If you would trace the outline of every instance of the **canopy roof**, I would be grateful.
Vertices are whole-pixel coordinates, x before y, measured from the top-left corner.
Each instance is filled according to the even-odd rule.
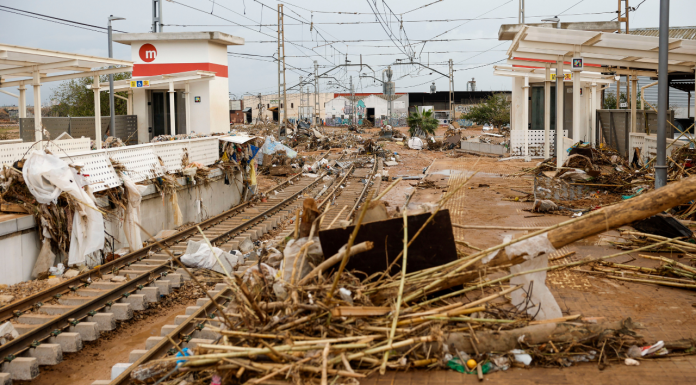
[[[514,66],[504,66],[496,65],[494,68],[494,74],[499,76],[522,77],[528,77],[535,80],[544,80],[545,76],[545,68],[516,67]],[[594,72],[581,71],[580,74],[580,80],[582,81],[600,84],[608,84],[615,83],[615,78],[611,75],[604,75]],[[550,71],[552,74],[556,74],[556,69],[551,67]],[[565,70],[564,73],[571,73],[571,70]]]
[[[507,53],[510,64],[519,64],[525,62],[555,63],[560,56],[566,61],[571,58],[580,56],[585,58],[585,71],[607,72],[607,69],[618,68],[633,70],[646,71],[653,75],[658,68],[658,58],[659,38],[651,36],[640,36],[602,32],[542,28],[529,26],[525,26],[516,35]],[[669,38],[669,72],[683,72],[692,73],[696,63],[696,41],[687,39],[679,39]]]
[[[38,70],[42,82],[59,81],[75,78],[122,72],[131,72],[133,63],[130,61],[92,56],[19,46],[0,44],[0,88],[18,86],[22,84],[31,84],[34,71]],[[108,70],[107,66],[119,66]]]
[[[118,81],[114,81],[114,92],[125,91],[131,88],[131,81],[149,81],[149,86],[145,89],[156,90],[169,90],[169,82],[173,82],[175,86],[181,85],[187,82],[208,81],[215,78],[215,72],[197,70],[178,73],[140,77]],[[109,91],[109,87],[101,87],[100,91]],[[87,88],[91,88],[90,84]]]

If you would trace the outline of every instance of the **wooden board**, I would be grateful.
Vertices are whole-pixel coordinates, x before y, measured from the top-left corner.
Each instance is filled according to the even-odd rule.
[[[382,221],[367,223],[362,225],[355,240],[355,244],[366,241],[374,242],[374,248],[351,258],[346,267],[347,271],[358,270],[368,275],[384,271],[387,267],[387,255],[390,263],[403,249],[403,218],[399,217]],[[441,210],[408,249],[408,256],[407,271],[411,272],[442,265],[457,259],[456,245],[454,239],[453,230],[448,210]],[[335,255],[348,240],[353,230],[353,225],[344,229],[340,228],[325,230],[318,233],[324,255]],[[408,217],[409,240],[414,235],[431,214],[427,213]],[[391,275],[401,270],[400,264],[396,264],[392,269]],[[359,278],[366,278],[362,274]]]

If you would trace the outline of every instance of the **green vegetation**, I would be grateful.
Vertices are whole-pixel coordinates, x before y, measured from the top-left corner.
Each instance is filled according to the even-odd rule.
[[[510,105],[505,94],[492,94],[481,104],[471,107],[468,113],[462,114],[462,119],[470,120],[479,125],[488,124],[498,128],[503,131],[504,127],[510,123]]]
[[[90,76],[86,78],[80,78],[64,81],[54,90],[50,98],[55,104],[51,108],[50,115],[54,116],[67,117],[94,116],[94,94],[92,90],[86,87],[92,84],[93,80]],[[100,97],[101,115],[106,116],[110,115],[109,97],[108,92],[101,92]],[[115,111],[116,115],[125,115],[127,112],[127,104],[125,100],[115,98]],[[114,73],[114,81],[127,79],[131,78],[131,72]],[[106,86],[108,89],[108,75],[100,76],[100,82],[102,87]],[[126,97],[127,92],[117,92],[116,94]]]
[[[409,133],[412,137],[417,135],[419,129],[424,133],[434,135],[439,123],[438,120],[433,117],[433,110],[423,111],[422,114],[417,111],[412,113],[407,118],[407,123],[409,127]]]

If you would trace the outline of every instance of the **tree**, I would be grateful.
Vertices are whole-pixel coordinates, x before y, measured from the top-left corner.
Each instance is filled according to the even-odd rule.
[[[94,92],[86,87],[93,83],[93,77],[87,77],[68,80],[63,82],[56,88],[53,91],[50,98],[54,105],[51,108],[51,114],[63,117],[71,116],[75,117],[86,116],[94,116]],[[100,108],[102,116],[110,116],[109,97],[108,92],[100,92]],[[115,115],[125,115],[127,112],[127,104],[125,100],[115,98]],[[131,78],[131,72],[114,73],[114,81],[127,79]],[[108,75],[102,75],[100,78],[101,87],[108,87]],[[116,94],[126,97],[127,92],[117,92]]]
[[[407,118],[407,123],[409,127],[409,134],[413,137],[418,134],[419,129],[424,133],[434,135],[435,131],[439,124],[439,121],[433,117],[433,110],[426,110],[422,114],[417,111],[413,112]]]
[[[483,103],[470,107],[468,112],[462,114],[462,119],[470,120],[477,124],[489,124],[500,129],[504,126],[510,124],[510,102],[507,101],[507,96],[504,94],[492,94]]]
[[[606,93],[605,94],[603,105],[603,109],[617,109],[616,100],[616,92]],[[637,100],[637,109],[642,109],[641,91],[638,91],[636,96]],[[627,103],[629,100],[625,92],[620,92],[620,103]]]

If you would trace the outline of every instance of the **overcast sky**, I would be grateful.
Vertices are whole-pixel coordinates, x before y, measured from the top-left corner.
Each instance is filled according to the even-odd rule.
[[[455,90],[466,90],[466,81],[474,77],[480,90],[510,90],[510,78],[493,76],[491,63],[503,60],[510,43],[497,41],[497,33],[501,24],[517,23],[518,0],[384,0],[293,0],[285,4],[286,48],[288,85],[294,85],[303,71],[313,71],[313,60],[317,60],[323,72],[344,61],[346,52],[353,65],[361,59],[378,73],[388,65],[414,52],[422,63],[447,74],[447,61],[452,58],[455,64]],[[256,55],[261,57],[228,56],[230,92],[239,97],[246,93],[272,93],[277,89],[277,65],[271,57],[276,51],[277,0],[167,0],[164,4],[165,31],[220,31],[247,39],[246,46],[230,46],[228,52]],[[0,8],[0,43],[108,57],[106,34],[6,12]],[[151,32],[151,0],[0,0],[0,5],[84,23],[105,26],[109,15],[122,16],[128,20],[114,22],[114,28],[126,32]],[[607,21],[615,18],[617,1],[613,0],[526,0],[527,22],[540,22],[542,18],[560,14],[562,21]],[[435,81],[438,90],[448,90],[447,79],[429,69],[412,66],[394,66],[397,92],[427,92],[431,81]],[[630,0],[630,5],[639,8],[630,14],[630,28],[657,27],[659,20],[659,0]],[[670,25],[675,26],[695,25],[696,0],[671,0]],[[357,67],[347,71],[338,69],[331,74],[348,86],[348,77],[352,74],[357,92],[381,92],[381,86],[367,79],[358,80]],[[115,58],[130,60],[130,47],[115,43]],[[56,83],[47,83],[42,88],[42,98],[47,102]],[[16,99],[0,93],[0,105],[17,105]],[[322,92],[343,92],[341,88],[330,88],[324,82],[320,86]],[[372,7],[378,11],[385,24],[378,23]],[[27,90],[27,102],[32,103],[32,90]],[[417,42],[433,39],[446,41],[431,41],[424,45]],[[315,24],[311,33],[309,24],[312,20]]]

